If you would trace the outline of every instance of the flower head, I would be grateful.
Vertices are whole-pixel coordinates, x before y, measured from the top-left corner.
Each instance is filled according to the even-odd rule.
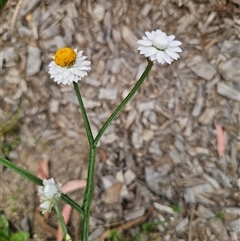
[[[63,83],[64,85],[69,84],[71,84],[73,81],[76,82],[82,78],[87,75],[87,71],[91,69],[90,64],[91,66],[91,62],[86,60],[86,56],[82,55],[83,51],[76,52],[78,50],[65,47],[60,49],[55,53],[53,60],[54,59],[49,65],[49,71],[50,77],[54,79],[54,81],[58,83],[58,84]]]
[[[53,178],[46,180],[45,178],[43,181],[43,186],[41,186],[38,188],[38,192],[41,197],[40,199],[41,203],[41,205],[40,205],[42,213],[44,213],[48,211],[51,211],[52,208],[56,203],[61,195],[60,189],[62,185],[63,184],[59,183],[56,184]]]
[[[165,33],[158,29],[159,30],[149,32],[145,32],[146,36],[136,42],[140,45],[137,50],[140,50],[140,54],[142,54],[149,58],[152,61],[158,60],[156,61],[164,65],[165,62],[169,64],[174,60],[176,60],[180,57],[178,53],[178,52],[182,52],[182,49],[179,47],[182,43],[179,41],[174,40],[176,36],[172,35],[168,36]]]

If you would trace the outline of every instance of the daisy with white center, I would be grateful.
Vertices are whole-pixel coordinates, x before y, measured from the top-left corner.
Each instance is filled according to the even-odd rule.
[[[142,54],[146,57],[147,57],[152,61],[156,61],[162,64],[166,63],[171,64],[172,60],[176,60],[180,57],[178,53],[183,51],[182,50],[179,46],[183,43],[179,41],[174,40],[176,36],[172,35],[168,36],[166,34],[160,30],[155,30],[157,31],[145,32],[146,36],[136,42],[140,45],[137,50],[140,50],[140,54]]]
[[[70,85],[73,81],[77,82],[87,75],[87,71],[91,69],[90,64],[91,66],[91,62],[86,60],[86,56],[82,55],[83,51],[76,52],[78,50],[65,47],[60,49],[55,53],[53,60],[54,59],[49,65],[49,71],[50,77],[54,79],[54,81],[58,83],[59,84],[61,83],[65,85],[67,84]]]
[[[57,185],[55,182],[53,178],[52,178],[48,180],[44,179],[43,182],[43,186],[41,186],[38,188],[38,192],[41,197],[40,199],[41,203],[41,205],[40,205],[42,213],[48,212],[48,211],[50,212],[52,208],[57,202],[61,195],[60,189],[62,185],[62,184],[58,182]]]

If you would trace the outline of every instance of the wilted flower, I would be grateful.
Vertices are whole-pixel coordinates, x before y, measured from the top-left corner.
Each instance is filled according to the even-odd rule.
[[[140,45],[137,50],[140,50],[140,54],[142,54],[149,58],[152,61],[158,60],[156,61],[164,65],[165,62],[169,64],[174,60],[172,59],[177,60],[180,56],[176,53],[181,52],[183,50],[179,47],[182,43],[179,41],[174,40],[176,36],[172,35],[168,36],[166,34],[160,30],[155,30],[157,31],[145,32],[146,36],[136,42]]]
[[[41,203],[41,205],[40,205],[42,213],[44,213],[48,211],[51,211],[52,208],[56,203],[61,195],[60,189],[62,185],[62,184],[58,182],[57,185],[55,182],[53,178],[46,180],[45,178],[43,181],[43,186],[41,186],[38,188],[38,192],[41,197],[40,199]]]
[[[91,69],[90,64],[91,66],[91,62],[86,60],[86,56],[82,55],[83,51],[76,52],[78,50],[65,47],[60,49],[55,53],[53,60],[54,59],[49,65],[49,71],[50,77],[54,79],[54,81],[58,83],[59,84],[61,83],[65,85],[67,84],[71,84],[73,81],[76,82],[82,78],[87,75],[87,71]]]

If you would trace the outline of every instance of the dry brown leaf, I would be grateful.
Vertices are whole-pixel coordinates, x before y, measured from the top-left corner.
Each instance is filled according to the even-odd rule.
[[[50,162],[46,159],[45,159],[40,162],[37,174],[38,177],[42,179],[48,179],[49,177],[49,168],[48,163]]]
[[[219,157],[222,157],[224,155],[225,147],[225,143],[224,132],[221,126],[220,125],[215,123],[215,126],[217,134],[217,150]]]
[[[78,179],[80,180],[73,180],[68,182],[61,187],[61,192],[65,193],[64,194],[74,191],[78,189],[84,188],[86,185],[86,180],[82,180]]]

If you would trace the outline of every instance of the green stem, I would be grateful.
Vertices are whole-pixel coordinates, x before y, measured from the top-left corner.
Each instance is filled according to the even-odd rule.
[[[90,210],[93,193],[94,185],[94,175],[95,163],[96,151],[96,147],[94,144],[94,140],[89,122],[86,112],[79,89],[78,84],[74,82],[74,87],[77,97],[79,105],[87,135],[90,148],[90,151],[88,164],[88,168],[87,183],[84,195],[83,203],[82,208],[83,206],[84,216],[83,214],[82,239],[84,241],[88,241],[89,229]]]
[[[74,209],[78,212],[82,214],[84,214],[83,208],[78,204],[74,201],[68,196],[67,195],[62,193],[61,195],[61,199],[66,203],[68,204]]]
[[[64,235],[64,240],[65,240],[68,233],[67,230],[64,219],[63,217],[58,203],[57,202],[54,206],[56,212],[58,217],[58,220],[60,224],[62,231]]]
[[[0,164],[1,164],[6,167],[25,178],[29,180],[35,184],[41,186],[43,185],[42,180],[30,172],[26,170],[25,169],[18,166],[5,159],[1,157],[0,158]],[[78,212],[83,214],[84,212],[81,206],[79,205],[66,195],[65,194],[61,194],[61,199],[66,203],[70,205],[76,210],[78,211]]]
[[[84,123],[85,129],[87,134],[88,140],[90,146],[90,150],[93,146],[93,142],[94,140],[90,125],[86,112],[81,95],[80,91],[79,90],[78,84],[75,82],[73,82],[74,87],[75,91],[78,101],[80,110],[82,114],[82,116]]]
[[[138,90],[144,81],[151,69],[153,65],[153,62],[151,61],[150,60],[144,72],[138,81],[130,92],[120,104],[110,116],[104,124],[98,133],[95,139],[94,140],[94,145],[96,146],[99,141],[101,137],[104,133],[108,127],[114,119],[123,109],[126,105],[132,98],[134,95]]]
[[[96,148],[95,146],[90,149],[89,161],[88,172],[87,180],[87,184],[84,195],[83,206],[84,213],[82,227],[82,241],[88,241],[89,229],[90,210],[92,198],[93,197],[94,181],[94,176],[95,162],[96,152]]]
[[[89,164],[88,169],[87,184],[84,195],[83,205],[82,205],[84,212],[82,227],[82,241],[88,241],[89,229],[90,210],[93,193],[94,185],[94,174],[95,164],[96,150],[96,146],[99,140],[113,120],[121,111],[125,106],[131,99],[138,90],[144,81],[146,77],[150,71],[154,63],[150,61],[144,72],[136,84],[127,96],[120,104],[108,119],[102,127],[99,132],[95,139],[93,141],[91,146],[91,139],[89,138],[90,147]],[[82,111],[83,119],[86,114],[87,113],[83,112]],[[80,97],[80,92],[79,95]]]

